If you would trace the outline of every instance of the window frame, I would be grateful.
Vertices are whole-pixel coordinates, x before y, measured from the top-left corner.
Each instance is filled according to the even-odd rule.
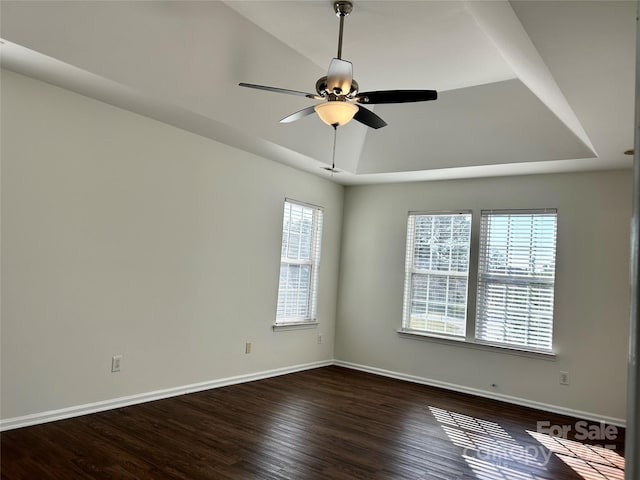
[[[275,321],[273,325],[273,329],[285,329],[301,327],[309,328],[318,324],[317,311],[319,269],[321,254],[321,249],[324,213],[324,207],[286,197],[283,204],[283,210],[280,246],[281,253],[278,274],[278,285],[276,303]],[[309,287],[306,296],[306,309],[309,314],[303,317],[295,316],[278,316],[281,297],[281,280],[282,270],[285,265],[309,266]],[[285,239],[285,235],[290,234],[290,230],[285,230],[287,218],[287,210],[288,204],[312,210],[312,221],[310,237],[311,243],[309,247],[309,258],[293,259],[282,255]]]
[[[472,210],[456,210],[452,211],[408,211],[407,221],[405,256],[404,289],[403,298],[403,309],[401,329],[403,333],[449,338],[460,340],[466,338],[469,307],[469,293],[471,262],[471,253],[473,214]],[[415,224],[416,218],[420,216],[443,216],[452,217],[459,215],[469,216],[469,239],[467,245],[467,265],[466,272],[442,271],[428,269],[414,268],[416,235]],[[464,298],[464,309],[462,329],[462,333],[458,334],[437,331],[433,330],[412,328],[410,324],[411,320],[413,300],[413,278],[417,275],[428,277],[434,276],[447,277],[447,293],[448,295],[449,278],[453,277],[466,279]],[[425,316],[428,317],[429,298],[428,293],[425,302]],[[444,301],[445,313],[449,304],[447,296]],[[428,321],[425,317],[425,328]],[[445,319],[445,325],[449,322]]]

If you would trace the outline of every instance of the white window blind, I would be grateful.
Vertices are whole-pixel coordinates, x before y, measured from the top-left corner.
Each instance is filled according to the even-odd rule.
[[[460,336],[464,336],[466,321],[471,221],[471,212],[449,212],[447,213],[410,213],[408,218],[405,275],[405,287],[403,311],[403,330]]]
[[[481,220],[476,323],[476,340],[549,351],[552,347],[554,293],[556,250],[557,214],[555,209],[540,210],[516,210],[482,211]]]
[[[287,199],[284,206],[284,212],[278,297],[276,319],[276,323],[287,323],[310,322],[316,320],[317,289],[323,214],[322,208]]]

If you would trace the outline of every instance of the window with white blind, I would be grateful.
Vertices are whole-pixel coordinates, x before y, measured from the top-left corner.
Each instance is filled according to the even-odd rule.
[[[276,325],[315,322],[316,318],[317,288],[323,213],[322,208],[288,199],[286,199],[284,207],[283,229],[281,251],[281,260],[276,318]]]
[[[476,320],[476,339],[480,341],[534,350],[551,351],[552,345],[557,219],[556,209],[540,210],[493,210],[481,212],[481,221]]]
[[[405,275],[403,326],[404,331],[423,332],[440,335],[464,336],[466,324],[470,239],[472,213],[464,212],[430,213],[410,213],[408,218]]]

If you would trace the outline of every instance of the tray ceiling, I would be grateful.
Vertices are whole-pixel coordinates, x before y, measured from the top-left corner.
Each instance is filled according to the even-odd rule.
[[[343,56],[354,63],[354,75],[363,90],[392,89],[438,89],[439,100],[418,104],[378,105],[373,110],[390,125],[375,131],[353,122],[339,129],[336,165],[342,172],[329,178],[346,184],[631,167],[631,158],[622,153],[633,146],[633,119],[635,56],[635,1],[516,2],[410,1],[366,1],[354,2],[354,12],[346,19]],[[117,2],[33,1],[1,2],[2,66],[324,177],[330,174],[319,168],[331,162],[333,131],[314,115],[288,125],[277,120],[312,103],[307,99],[239,88],[238,82],[257,83],[311,92],[336,52],[338,23],[329,1],[163,1]]]

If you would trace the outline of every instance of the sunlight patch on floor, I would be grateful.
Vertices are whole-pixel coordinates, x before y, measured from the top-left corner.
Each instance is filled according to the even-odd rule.
[[[542,480],[548,478],[547,466],[554,455],[584,480],[624,480],[625,458],[609,446],[592,445],[545,433],[526,430],[533,441],[529,443],[519,443],[497,423],[439,408],[430,406],[429,410],[438,422],[452,443],[463,449],[462,456],[478,480]]]
[[[552,452],[561,460],[569,466],[585,480],[624,480],[624,473],[625,459],[617,452],[609,448],[581,443],[576,441],[532,431],[526,432]]]
[[[538,469],[544,470],[549,458],[545,453],[546,449],[538,445],[521,445],[512,437],[497,423],[442,409],[434,407],[428,408],[441,425],[448,438],[457,446],[463,448],[463,458],[478,480],[544,480],[544,478],[528,471]]]

